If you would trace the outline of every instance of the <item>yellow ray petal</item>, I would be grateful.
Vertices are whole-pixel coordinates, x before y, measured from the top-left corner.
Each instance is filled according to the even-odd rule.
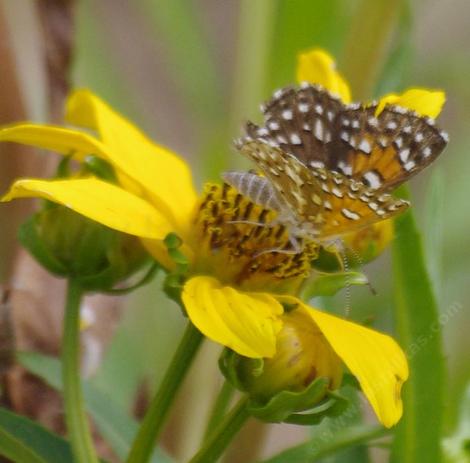
[[[6,141],[26,144],[53,151],[66,155],[73,154],[74,158],[81,161],[88,155],[93,154],[98,156],[113,164],[113,156],[109,147],[96,138],[84,132],[74,129],[67,129],[57,126],[23,123],[0,129],[0,141]],[[184,218],[183,223],[179,223],[175,218],[173,212],[174,208],[174,204],[168,204],[168,197],[164,200],[156,196],[152,196],[152,201],[157,209],[168,218],[169,221],[173,222],[179,234],[185,236],[186,230],[188,226],[188,216]],[[119,180],[124,189],[139,196],[145,196],[145,190],[134,180],[128,176],[126,172],[117,171]],[[155,175],[155,181],[157,185],[158,178]],[[169,174],[166,178],[172,178]]]
[[[351,95],[349,87],[347,83],[340,73],[336,69],[336,64],[333,58],[323,50],[319,49],[312,49],[298,55],[297,78],[298,82],[308,82],[321,85],[332,93],[339,95],[344,103],[350,103],[351,99]]]
[[[211,277],[199,276],[191,279],[186,283],[183,291],[182,298],[189,317],[196,327],[206,336],[214,341],[226,346],[242,355],[252,358],[271,357],[275,354],[276,336],[282,326],[279,316],[283,311],[281,304],[268,294],[260,293],[244,293],[228,286],[224,286],[217,280]]]
[[[114,111],[100,99],[89,91],[85,90],[78,90],[71,95],[67,103],[66,118],[70,123],[80,126],[91,128],[97,131],[103,143],[107,146],[112,157],[111,161],[116,167],[141,185],[152,195],[163,201],[169,206],[178,224],[186,227],[197,201],[197,196],[193,187],[191,173],[187,164],[180,158],[169,150],[152,142],[140,131],[123,117]]]
[[[66,155],[73,155],[77,160],[81,160],[86,156],[92,154],[99,156],[105,159],[109,158],[105,147],[95,138],[88,134],[80,131],[49,125],[45,125],[26,123],[21,123],[0,129],[0,142],[15,142],[34,146]]]
[[[400,95],[396,94],[390,94],[386,95],[380,99],[376,112],[376,115],[380,114],[386,104],[392,104],[415,111],[422,116],[428,116],[435,119],[440,113],[445,102],[446,99],[444,91],[436,90],[438,91],[422,89],[409,89]]]
[[[149,203],[116,186],[94,178],[86,178],[70,180],[55,180],[51,181],[31,179],[22,179],[15,182],[8,193],[0,200],[9,201],[15,198],[28,197],[41,197],[63,205],[89,218],[116,230],[140,237],[162,240],[172,229],[168,221]]]
[[[386,427],[390,427],[397,423],[402,416],[403,406],[400,394],[402,385],[407,379],[409,375],[407,360],[403,352],[396,342],[389,336],[346,320],[328,314],[312,308],[293,298],[284,296],[281,300],[292,303],[296,302],[306,309],[311,317],[338,355],[357,378],[365,395],[371,404],[378,418]]]

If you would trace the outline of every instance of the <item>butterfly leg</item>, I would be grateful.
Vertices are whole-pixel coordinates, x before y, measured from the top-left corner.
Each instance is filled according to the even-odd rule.
[[[278,253],[283,254],[294,255],[299,253],[302,251],[302,247],[297,239],[294,235],[290,235],[289,237],[289,241],[294,249],[292,249],[272,248],[261,251],[254,256],[255,258],[260,256],[261,255],[269,253]]]

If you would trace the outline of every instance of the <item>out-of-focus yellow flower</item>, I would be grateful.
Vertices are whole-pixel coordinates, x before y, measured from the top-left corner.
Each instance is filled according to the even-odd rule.
[[[333,58],[322,49],[314,48],[299,54],[298,58],[297,73],[297,80],[300,82],[304,81],[320,85],[331,92],[339,96],[343,102],[347,104],[351,102],[351,93],[348,83],[344,78],[336,69],[336,64]],[[445,93],[440,90],[431,90],[416,88],[411,88],[400,94],[388,94],[381,97],[378,103],[377,114],[381,112],[386,104],[392,104],[415,111],[420,115],[435,118],[439,115],[445,102]]]
[[[106,160],[115,170],[119,183],[113,184],[92,176],[55,180],[22,179],[16,181],[2,200],[6,201],[20,197],[42,197],[58,203],[116,230],[140,237],[151,254],[171,271],[174,264],[163,241],[169,233],[176,233],[184,242],[180,249],[189,260],[189,273],[182,292],[182,300],[191,321],[204,335],[244,356],[254,358],[272,358],[275,354],[278,341],[284,325],[284,304],[295,305],[305,316],[312,331],[321,333],[328,345],[356,377],[380,420],[386,426],[393,426],[402,415],[400,388],[408,376],[407,362],[399,346],[388,336],[307,306],[297,299],[283,294],[295,294],[310,271],[310,262],[317,254],[317,245],[313,242],[304,242],[303,252],[294,255],[279,253],[259,253],[268,249],[278,249],[288,245],[288,235],[282,226],[264,227],[246,223],[269,221],[271,213],[252,203],[227,186],[207,185],[202,195],[198,196],[194,189],[189,168],[183,160],[169,150],[152,142],[135,127],[89,91],[79,90],[70,96],[67,106],[66,120],[78,129],[25,123],[5,128],[0,131],[0,141],[10,141],[28,144],[69,155],[80,162],[91,154]],[[333,61],[326,53],[316,50],[300,56],[299,77],[320,83],[346,100],[350,97],[347,85],[334,69]],[[426,93],[421,95],[422,107],[431,107]]]

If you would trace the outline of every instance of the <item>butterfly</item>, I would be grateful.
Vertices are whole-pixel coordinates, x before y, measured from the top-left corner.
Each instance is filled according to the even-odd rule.
[[[387,105],[377,115],[377,104],[363,105],[356,103],[346,105],[321,86],[304,83],[299,87],[287,87],[276,91],[270,101],[262,106],[264,125],[258,126],[248,121],[245,128],[246,135],[235,142],[237,149],[255,163],[263,175],[247,172],[227,172],[223,174],[224,180],[254,202],[278,212],[278,221],[288,226],[294,247],[299,248],[295,237],[309,237],[321,241],[334,239],[342,235],[395,216],[410,206],[407,201],[394,198],[390,192],[434,161],[448,143],[448,135],[436,127],[433,120],[399,106]]]

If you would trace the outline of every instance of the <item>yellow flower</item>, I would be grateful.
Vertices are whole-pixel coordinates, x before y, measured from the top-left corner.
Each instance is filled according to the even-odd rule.
[[[400,419],[402,412],[400,389],[408,374],[407,362],[401,349],[390,337],[307,306],[297,299],[283,294],[294,294],[310,270],[310,262],[317,252],[316,243],[306,242],[302,253],[294,255],[259,252],[288,245],[288,237],[283,227],[262,227],[233,221],[263,222],[269,220],[271,212],[254,205],[227,186],[207,185],[199,198],[194,189],[189,168],[183,160],[169,150],[152,142],[128,121],[87,90],[79,90],[71,95],[67,103],[66,121],[77,129],[26,123],[4,128],[0,132],[0,140],[29,144],[74,157],[77,161],[84,161],[88,155],[98,156],[113,166],[118,179],[118,184],[112,184],[92,176],[55,180],[21,179],[16,181],[2,200],[6,201],[21,197],[42,197],[60,204],[114,229],[139,237],[152,255],[171,271],[173,264],[163,240],[170,232],[176,233],[183,241],[181,250],[189,260],[189,277],[183,286],[182,299],[189,318],[204,335],[242,355],[253,358],[269,358],[275,355],[277,338],[283,326],[284,303],[297,305],[310,316],[312,329],[321,331],[331,347],[356,377],[380,420],[386,426],[392,426]],[[349,97],[348,86],[334,69],[332,59],[324,52],[314,51],[300,57],[299,77],[309,78],[340,94],[347,101]],[[432,95],[428,92],[413,101],[418,111],[420,100],[426,111],[436,110],[436,104],[429,103]],[[398,96],[394,104],[402,104]]]

